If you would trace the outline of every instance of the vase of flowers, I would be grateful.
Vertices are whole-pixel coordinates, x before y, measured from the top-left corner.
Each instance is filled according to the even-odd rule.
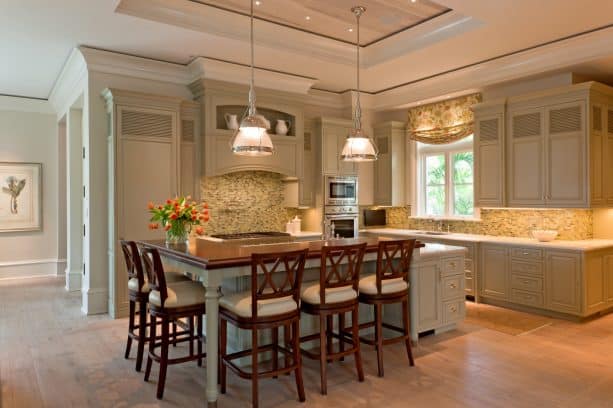
[[[203,224],[209,221],[209,210],[206,202],[198,203],[188,196],[186,197],[177,197],[174,199],[167,199],[163,205],[156,205],[150,201],[148,204],[148,209],[152,216],[150,220],[149,229],[155,230],[162,226],[166,233],[166,243],[170,244],[187,243],[190,232],[194,230],[197,235],[205,234]]]

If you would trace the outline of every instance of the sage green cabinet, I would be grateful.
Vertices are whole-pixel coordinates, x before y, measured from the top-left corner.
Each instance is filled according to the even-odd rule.
[[[545,304],[547,309],[567,313],[575,314],[580,312],[581,302],[580,296],[582,284],[581,279],[581,254],[558,251],[547,251],[545,257]]]
[[[406,141],[405,134],[405,125],[403,122],[391,121],[376,125],[374,128],[374,138],[379,150],[378,160],[374,162],[374,205],[385,206],[402,206],[406,204],[405,189],[405,177],[407,177],[406,171],[405,160]]]
[[[346,119],[322,117],[314,120],[312,135],[314,141],[317,148],[316,152],[318,165],[315,171],[323,175],[357,175],[357,168],[354,162],[346,162],[341,160],[341,153],[347,137],[352,128],[352,121]]]
[[[480,269],[480,295],[486,297],[494,298],[506,301],[509,295],[508,272],[508,250],[505,246],[491,245],[486,245],[482,245],[480,255],[481,266]]]

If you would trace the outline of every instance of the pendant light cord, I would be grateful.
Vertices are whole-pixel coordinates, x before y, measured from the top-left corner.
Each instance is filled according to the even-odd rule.
[[[357,76],[357,88],[356,107],[355,112],[354,125],[356,130],[361,130],[361,117],[360,94],[360,17],[362,13],[362,9],[358,9],[353,13],[355,13],[357,22],[357,44],[356,42],[357,50],[357,64],[356,68]]]
[[[249,115],[251,116],[256,114],[255,103],[254,80],[254,17],[254,9],[253,0],[251,0],[250,13],[250,42],[251,60],[251,64],[250,68],[251,72],[250,82],[249,99]]]

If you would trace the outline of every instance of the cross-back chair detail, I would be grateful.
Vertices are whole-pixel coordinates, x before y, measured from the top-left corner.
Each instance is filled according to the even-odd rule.
[[[381,294],[382,286],[382,281],[387,280],[400,278],[408,282],[408,274],[414,248],[416,244],[416,239],[409,239],[407,240],[392,240],[379,242],[377,259],[376,280],[377,292]]]
[[[252,316],[257,319],[257,301],[266,300],[288,297],[292,297],[298,303],[300,299],[300,287],[308,250],[297,250],[297,251],[263,254],[252,254],[251,295],[252,293]]]
[[[121,240],[120,243],[124,257],[127,269],[128,279],[136,278],[138,281],[139,288],[142,288],[145,282],[144,274],[142,264],[140,260],[140,254],[137,246],[134,241],[129,241]]]
[[[321,303],[325,304],[325,289],[350,286],[357,291],[361,266],[367,243],[360,244],[332,246],[323,246],[321,256],[320,281],[320,293]],[[342,262],[346,259],[346,263]]]
[[[153,248],[143,247],[141,255],[149,281],[150,286],[152,290],[159,291],[162,305],[163,305],[168,296],[167,286],[162,261],[157,249]]]

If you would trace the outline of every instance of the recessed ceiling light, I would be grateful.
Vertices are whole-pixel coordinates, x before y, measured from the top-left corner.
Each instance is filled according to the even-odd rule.
[[[257,6],[261,5],[261,1],[257,0],[256,2],[255,0],[255,5]]]
[[[353,32],[353,28],[348,28],[347,31],[349,32]]]
[[[310,20],[312,18],[310,16],[306,16],[305,18],[306,20]]]
[[[418,1],[416,0],[411,0],[412,3],[416,3]]]

